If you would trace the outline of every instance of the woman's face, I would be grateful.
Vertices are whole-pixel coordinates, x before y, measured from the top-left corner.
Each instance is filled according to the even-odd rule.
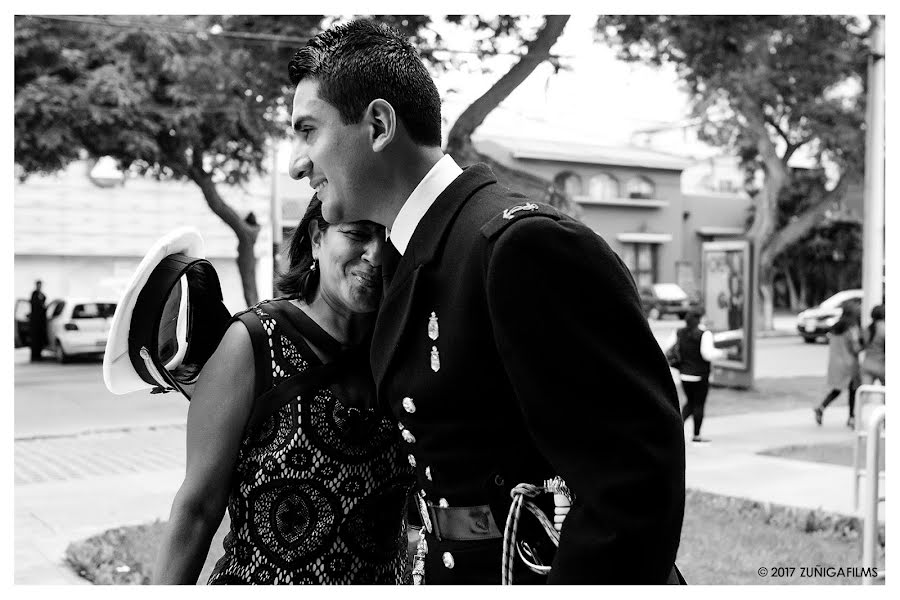
[[[318,259],[319,279],[319,293],[331,307],[353,313],[369,313],[377,310],[381,298],[382,288],[381,261],[385,238],[384,227],[368,221],[358,221],[331,225],[324,231],[320,231],[314,222],[310,225],[314,256]]]

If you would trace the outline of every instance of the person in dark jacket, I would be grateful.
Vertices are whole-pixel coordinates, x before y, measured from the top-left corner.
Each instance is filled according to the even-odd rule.
[[[820,405],[814,408],[814,416],[817,424],[821,425],[825,409],[840,395],[843,389],[847,388],[849,408],[847,426],[852,429],[855,425],[855,394],[860,382],[859,354],[862,348],[860,340],[859,309],[856,304],[845,304],[840,318],[832,327],[828,334],[829,346],[827,377],[827,384],[829,391]]]
[[[601,237],[581,223],[502,186],[486,164],[461,167],[441,150],[440,96],[412,45],[390,28],[365,20],[337,26],[314,37],[289,63],[294,92],[292,120],[295,136],[289,171],[296,180],[307,177],[323,203],[323,216],[330,221],[368,219],[389,228],[383,267],[387,285],[374,331],[371,360],[379,401],[391,409],[403,433],[405,453],[416,472],[425,533],[417,553],[413,577],[428,584],[565,583],[678,583],[676,559],[684,511],[684,440],[676,390],[663,355],[643,315],[636,287],[626,266]],[[544,516],[567,510],[555,556],[544,553],[545,531],[523,510],[512,570],[501,573],[507,515],[528,494],[540,492],[559,475],[574,496],[570,508],[558,510],[550,493],[532,498]],[[537,566],[526,569],[519,553]]]
[[[682,409],[682,419],[686,422],[688,418],[693,417],[693,443],[706,443],[710,441],[700,435],[709,388],[709,379],[711,371],[711,361],[727,358],[727,351],[715,348],[712,332],[699,327],[704,314],[703,310],[692,310],[685,316],[685,326],[675,332],[664,346],[668,349],[677,344],[678,352],[680,357],[679,376],[686,398],[686,402]]]
[[[864,357],[860,366],[861,384],[872,384],[878,381],[881,385],[885,385],[885,306],[881,304],[874,307],[871,312],[871,322],[867,330],[866,342],[864,346]]]
[[[30,299],[29,330],[31,355],[30,358],[31,362],[36,362],[42,360],[42,351],[46,344],[47,336],[46,297],[41,290],[42,286],[42,281],[38,280],[35,283],[35,289],[32,293]]]

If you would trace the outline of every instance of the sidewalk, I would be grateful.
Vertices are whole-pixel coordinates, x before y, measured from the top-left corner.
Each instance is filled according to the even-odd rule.
[[[845,407],[836,407],[826,413],[822,427],[815,425],[811,409],[704,418],[703,435],[713,441],[709,444],[686,443],[686,487],[712,493],[806,509],[820,509],[826,512],[859,517],[853,507],[853,471],[850,467],[756,454],[764,450],[796,445],[843,444],[853,448],[854,434],[845,425]],[[692,424],[690,420],[684,429],[688,440]]]
[[[88,582],[76,576],[63,560],[65,549],[71,543],[97,534],[111,528],[168,519],[172,501],[184,475],[184,426],[151,429],[129,432],[112,432],[80,440],[70,437],[17,441],[15,445],[15,584],[84,584]]]
[[[159,428],[117,438],[112,434],[94,442],[93,448],[76,451],[70,439],[16,441],[15,532],[16,537],[15,584],[61,584],[84,583],[65,566],[62,559],[66,545],[110,528],[168,518],[168,510],[183,476],[184,430],[177,428]],[[826,414],[824,426],[816,426],[810,409],[706,418],[702,432],[713,441],[708,445],[686,444],[687,488],[789,506],[852,515],[852,468],[760,455],[761,450],[804,444],[852,443],[852,433],[844,425],[844,412],[838,408]],[[69,471],[50,458],[63,452]],[[91,465],[91,457],[105,456],[106,464]],[[98,467],[107,474],[97,475],[87,471],[90,466]]]

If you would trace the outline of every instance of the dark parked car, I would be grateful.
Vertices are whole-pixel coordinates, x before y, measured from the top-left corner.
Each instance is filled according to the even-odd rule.
[[[20,298],[16,299],[14,321],[15,348],[25,347],[30,345],[30,331],[29,324],[30,304],[29,300]]]
[[[797,317],[797,330],[806,343],[813,343],[820,337],[825,336],[842,315],[844,306],[851,304],[860,305],[863,297],[863,291],[858,289],[840,291],[817,306],[801,312]]]
[[[657,283],[649,286],[645,286],[640,289],[640,297],[645,314],[649,319],[658,319],[667,314],[673,314],[683,320],[688,311],[698,307],[697,303],[691,300],[684,290],[675,283]]]

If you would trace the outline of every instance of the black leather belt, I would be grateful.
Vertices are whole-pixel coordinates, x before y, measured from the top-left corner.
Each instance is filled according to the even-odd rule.
[[[465,507],[444,507],[427,504],[427,511],[430,518],[431,532],[438,540],[467,541],[480,540],[499,539],[503,537],[493,517],[490,506],[484,505]]]

